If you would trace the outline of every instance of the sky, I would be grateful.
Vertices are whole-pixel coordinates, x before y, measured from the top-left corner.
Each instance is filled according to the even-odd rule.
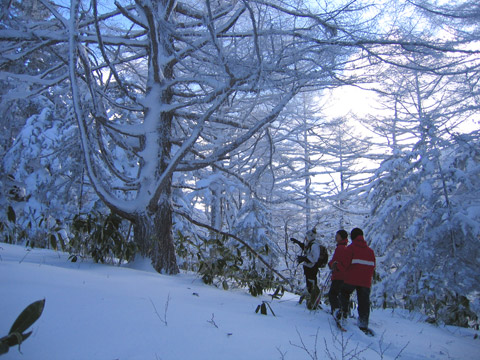
[[[351,86],[344,86],[332,90],[330,96],[326,96],[325,99],[319,99],[319,101],[324,103],[322,110],[329,118],[344,117],[350,114],[355,114],[362,116],[374,113],[379,111],[375,107],[377,100],[376,94],[370,91]]]

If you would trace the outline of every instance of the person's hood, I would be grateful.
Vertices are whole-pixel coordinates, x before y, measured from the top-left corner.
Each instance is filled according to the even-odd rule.
[[[344,239],[338,243],[337,242],[337,246],[346,246],[348,243],[348,239]]]
[[[360,235],[353,239],[353,243],[357,246],[362,247],[367,247],[367,244],[363,236],[361,235]]]

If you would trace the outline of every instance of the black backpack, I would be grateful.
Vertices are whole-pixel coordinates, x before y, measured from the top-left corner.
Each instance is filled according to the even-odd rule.
[[[321,245],[320,246],[320,254],[318,259],[316,263],[315,264],[316,267],[321,268],[325,267],[327,265],[328,261],[328,251],[325,246]]]
[[[318,268],[322,268],[326,266],[328,262],[328,251],[324,245],[319,244],[320,248],[320,253],[319,257],[314,266]],[[306,249],[308,249],[309,250],[313,244],[313,241],[309,243]]]

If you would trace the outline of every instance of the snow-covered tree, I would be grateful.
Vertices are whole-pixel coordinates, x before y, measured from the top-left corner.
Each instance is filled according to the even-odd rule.
[[[69,3],[41,0],[33,2],[41,18],[18,16],[25,2],[9,2],[2,7],[0,31],[2,78],[10,83],[9,97],[31,98],[41,94],[53,102],[61,94],[67,109],[53,117],[75,122],[88,184],[110,211],[133,223],[135,240],[141,254],[150,257],[157,271],[172,273],[178,272],[173,241],[173,188],[178,202],[187,203],[189,191],[182,191],[184,183],[175,184],[176,179],[193,178],[182,174],[214,169],[234,175],[241,165],[258,163],[259,169],[245,169],[244,174],[255,174],[259,180],[268,161],[234,163],[234,159],[244,159],[245,148],[268,138],[268,127],[277,120],[289,101],[302,92],[355,82],[356,64],[364,65],[363,58],[374,64],[385,61],[404,66],[398,54],[422,51],[432,59],[440,53],[454,53],[449,62],[456,62],[469,53],[464,50],[464,36],[455,42],[416,36],[416,32],[399,34],[383,27],[377,32],[379,10],[368,2],[313,3],[252,0],[236,1],[203,1],[143,0],[111,2],[73,0]],[[35,72],[25,73],[24,66],[38,58],[46,59]],[[211,223],[217,225],[219,212],[215,210]],[[216,208],[219,202],[213,197],[209,207]],[[35,110],[23,119],[41,113]],[[426,71],[438,70],[434,68],[419,68]]]
[[[319,147],[323,149],[324,155],[321,165],[323,169],[322,173],[326,179],[323,184],[324,188],[324,197],[329,206],[329,211],[335,214],[336,224],[331,224],[339,229],[343,229],[348,225],[352,225],[353,219],[359,216],[361,217],[367,214],[365,205],[359,195],[359,188],[365,185],[366,180],[372,170],[367,167],[368,155],[370,144],[369,140],[363,135],[361,126],[349,124],[346,118],[339,118],[325,124],[322,133],[318,135],[319,143]]]
[[[392,304],[421,309],[430,314],[440,321],[467,325],[469,320],[477,320],[479,306],[473,300],[478,290],[478,277],[473,269],[478,266],[478,255],[475,249],[478,244],[479,217],[474,209],[478,207],[478,200],[465,201],[465,191],[470,191],[474,200],[479,190],[475,180],[467,180],[466,184],[464,176],[474,179],[478,170],[478,154],[474,149],[479,140],[477,132],[460,136],[453,134],[454,125],[460,123],[466,113],[460,112],[457,117],[453,111],[456,103],[450,96],[450,80],[429,75],[421,76],[414,70],[405,80],[395,101],[402,110],[395,113],[395,119],[402,118],[396,124],[408,124],[407,131],[412,136],[402,143],[392,142],[391,154],[380,166],[371,185],[372,212],[367,229],[373,247],[380,258],[379,264],[381,283],[377,288],[377,297],[385,304]],[[394,131],[399,130],[396,126],[390,128]],[[464,161],[467,153],[470,161]],[[456,307],[461,302],[464,306]]]
[[[70,7],[44,1],[37,5],[50,14],[48,21],[25,21],[18,19],[2,30],[1,38],[7,55],[16,52],[14,60],[23,61],[37,51],[56,51],[52,45],[63,44],[67,52],[54,53],[55,58],[41,74],[27,78],[31,91],[55,91],[53,85],[69,82],[74,116],[78,126],[86,171],[91,185],[101,200],[114,212],[134,223],[135,239],[142,254],[151,257],[156,270],[171,273],[177,272],[172,233],[172,181],[174,173],[206,168],[228,156],[263,128],[273,121],[292,97],[305,86],[319,87],[331,77],[327,71],[319,71],[316,62],[320,60],[326,68],[335,69],[335,56],[323,56],[323,44],[314,44],[320,39],[327,40],[336,34],[335,25],[330,25],[322,13],[308,13],[299,21],[293,21],[298,12],[293,8],[258,2],[209,2],[199,3],[139,0],[128,4],[115,3],[115,7],[93,1],[89,4],[72,0]],[[3,18],[13,18],[19,4],[15,2],[4,10]],[[299,44],[295,39],[295,31],[302,33],[305,42]],[[14,70],[8,76],[20,78],[18,72]],[[19,41],[25,45],[20,51],[16,45]]]
[[[439,6],[427,1],[413,1],[414,9],[427,17],[421,28],[429,30],[421,33],[412,26],[418,38],[441,36],[449,40],[453,53],[446,51],[431,58],[432,51],[416,52],[416,47],[407,47],[409,53],[397,57],[393,63],[402,67],[378,69],[383,85],[379,91],[386,100],[391,114],[370,124],[373,130],[389,141],[385,143],[384,159],[372,182],[370,196],[372,211],[367,228],[367,233],[378,256],[379,283],[375,286],[376,301],[385,306],[398,305],[422,310],[438,321],[466,326],[479,321],[478,276],[474,269],[478,267],[479,222],[478,211],[478,152],[478,124],[473,120],[478,112],[478,92],[472,84],[478,83],[478,47],[465,45],[479,39],[478,6],[476,2],[453,2]],[[469,191],[471,196],[465,197]]]

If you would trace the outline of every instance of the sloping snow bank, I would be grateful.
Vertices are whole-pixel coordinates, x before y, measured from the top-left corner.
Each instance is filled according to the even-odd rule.
[[[366,336],[356,328],[354,319],[350,319],[347,334],[340,333],[331,325],[330,316],[324,311],[311,312],[299,304],[296,296],[287,293],[281,300],[272,300],[267,296],[255,298],[241,290],[225,291],[206,285],[192,273],[169,276],[159,275],[142,260],[132,268],[96,264],[90,261],[70,263],[67,254],[41,249],[32,249],[0,243],[0,337],[7,334],[14,320],[27,305],[42,298],[46,298],[46,306],[40,319],[32,326],[34,334],[21,345],[21,354],[16,346],[0,359],[65,360],[118,360],[233,359],[288,359],[292,360],[341,358],[341,346],[357,355],[362,359],[395,359],[400,352],[400,359],[478,359],[480,351],[480,340],[474,338],[475,330],[450,327],[437,327],[417,321],[418,317],[403,311],[374,310],[371,315],[371,326],[378,334],[373,338]],[[277,316],[256,314],[255,309],[263,301],[268,301]]]

